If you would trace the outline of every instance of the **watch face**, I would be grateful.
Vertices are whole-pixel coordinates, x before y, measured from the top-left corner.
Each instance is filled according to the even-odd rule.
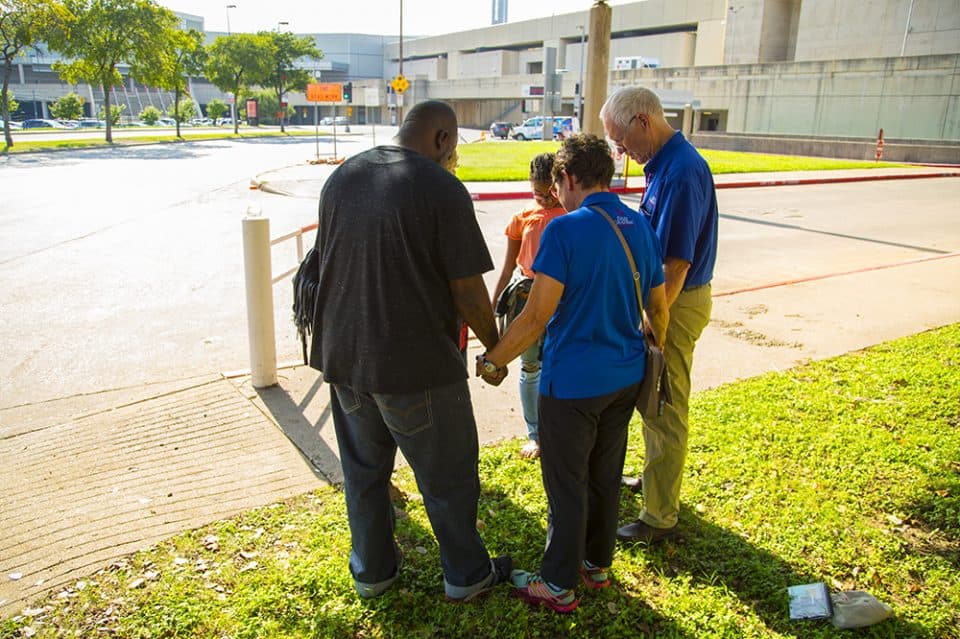
[[[483,365],[484,371],[489,374],[496,373],[498,369],[496,365],[491,362],[487,360],[483,360]]]

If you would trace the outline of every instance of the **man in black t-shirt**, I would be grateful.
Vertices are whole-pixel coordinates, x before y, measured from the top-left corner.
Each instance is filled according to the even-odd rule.
[[[458,136],[456,115],[446,103],[431,101],[415,105],[407,114],[392,145],[379,146],[348,159],[328,179],[319,198],[319,286],[310,363],[331,386],[331,407],[340,453],[352,542],[350,569],[359,595],[372,598],[387,589],[399,574],[402,554],[394,539],[394,513],[388,490],[398,446],[414,471],[440,551],[447,598],[467,602],[508,578],[513,564],[508,555],[491,560],[476,527],[479,494],[478,439],[459,341],[460,317],[465,320],[488,349],[499,339],[482,274],[493,267],[467,190],[443,165],[455,153]]]

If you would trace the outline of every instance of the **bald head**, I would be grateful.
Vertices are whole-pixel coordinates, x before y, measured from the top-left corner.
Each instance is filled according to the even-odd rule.
[[[395,138],[397,144],[418,152],[442,164],[455,152],[458,138],[458,125],[455,112],[447,103],[439,101],[426,101],[417,104],[408,111]]]

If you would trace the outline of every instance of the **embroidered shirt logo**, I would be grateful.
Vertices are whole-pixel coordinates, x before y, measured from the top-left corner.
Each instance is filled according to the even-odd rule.
[[[616,216],[616,222],[618,226],[630,225],[634,224],[633,220],[629,217],[625,216]]]

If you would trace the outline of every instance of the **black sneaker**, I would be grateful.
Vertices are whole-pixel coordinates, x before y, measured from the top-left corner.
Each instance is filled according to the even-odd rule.
[[[618,529],[616,534],[617,540],[628,542],[639,542],[651,544],[675,537],[678,532],[678,525],[667,528],[656,528],[639,519],[631,523],[623,526]]]

